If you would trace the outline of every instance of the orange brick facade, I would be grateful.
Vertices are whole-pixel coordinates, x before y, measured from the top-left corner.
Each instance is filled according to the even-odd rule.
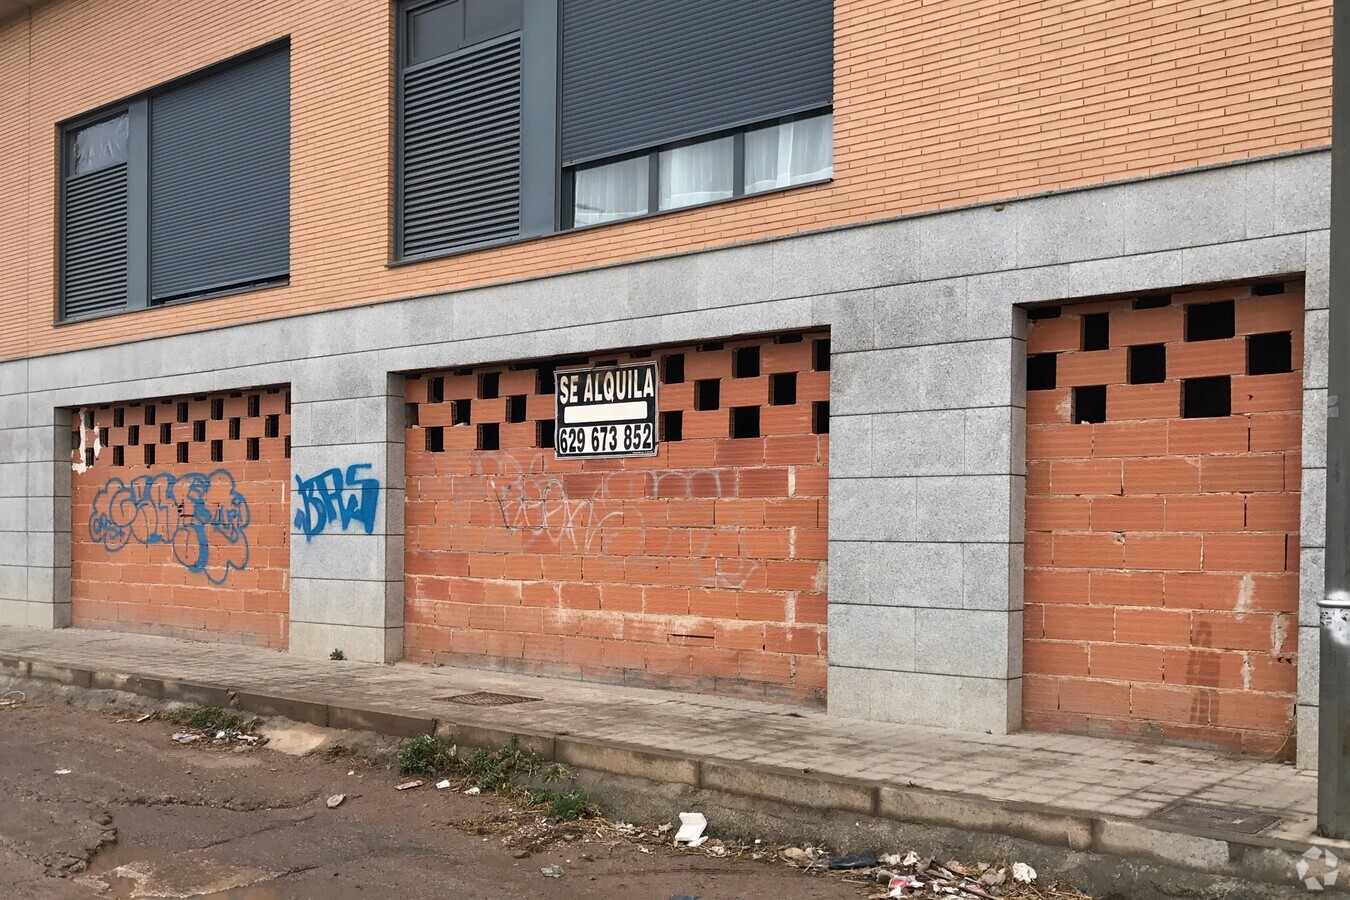
[[[53,0],[0,25],[0,203],[0,232],[8,241],[0,260],[0,294],[11,305],[0,347],[3,359],[495,282],[1205,164],[1328,144],[1330,135],[1331,0],[1259,0],[1215,5],[1192,0],[1085,2],[839,0],[835,5],[835,165],[832,183],[391,269],[393,12],[390,3],[298,3],[250,5],[211,0],[184,6],[163,1]],[[57,123],[288,35],[292,44],[291,278],[288,286],[55,327]]]
[[[289,391],[281,387],[113,405],[77,411],[72,417],[72,615],[75,626],[286,648],[289,621],[290,441]]]
[[[1034,319],[1029,332],[1025,588],[1024,722],[1029,728],[1151,735],[1286,757],[1292,755],[1298,607],[1304,296],[1300,281],[1064,306],[1059,317]]]
[[[466,662],[609,681],[813,703],[823,701],[826,675],[825,576],[827,511],[829,360],[827,333],[798,334],[426,374],[408,379],[406,550],[405,654],[410,660]],[[554,369],[634,360],[657,359],[662,436],[655,458],[557,460],[552,449]]]

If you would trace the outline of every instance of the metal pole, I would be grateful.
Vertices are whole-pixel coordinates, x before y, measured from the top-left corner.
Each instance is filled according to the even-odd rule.
[[[1339,415],[1341,405],[1350,406],[1350,40],[1333,40],[1333,82],[1330,262],[1328,342],[1329,346],[1325,579],[1325,596],[1319,603],[1320,620],[1318,821],[1320,834],[1336,838],[1350,838],[1350,527],[1350,414]],[[1350,35],[1350,0],[1334,0],[1333,29],[1335,36]]]

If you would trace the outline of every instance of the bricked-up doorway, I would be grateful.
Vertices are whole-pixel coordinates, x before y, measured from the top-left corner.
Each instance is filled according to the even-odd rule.
[[[289,644],[290,394],[284,386],[216,394],[138,401],[72,411],[72,621],[75,626],[284,648]]]
[[[1300,468],[1304,297],[1300,280],[1077,304],[1031,311],[1028,338],[1024,718],[1028,728],[1150,736],[1285,757],[1292,756],[1298,597]]]
[[[810,703],[823,703],[826,680],[826,554],[829,367],[828,332],[819,331],[428,373],[408,378],[405,647],[406,658],[464,663],[630,684]],[[553,451],[554,370],[626,362],[656,358],[659,369],[660,444],[655,458],[556,460]]]

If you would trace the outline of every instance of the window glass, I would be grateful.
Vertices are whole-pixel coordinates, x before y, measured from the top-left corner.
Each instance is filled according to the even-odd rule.
[[[649,160],[646,155],[617,162],[578,170],[575,174],[574,225],[579,226],[595,224],[641,215],[648,212],[648,188]]]
[[[437,4],[412,11],[408,17],[409,34],[408,55],[409,65],[447,54],[457,49],[460,41],[462,8],[459,2]]]
[[[469,45],[520,29],[521,25],[521,0],[466,0],[465,44]]]
[[[73,135],[71,161],[71,174],[78,175],[109,167],[113,165],[126,163],[128,158],[129,118],[125,112],[115,117],[80,129]]]
[[[660,209],[665,210],[730,198],[733,194],[734,156],[734,141],[732,136],[670,149],[660,153]]]
[[[795,120],[747,132],[745,150],[745,193],[754,193],[827,178],[832,175],[832,113],[811,118]]]

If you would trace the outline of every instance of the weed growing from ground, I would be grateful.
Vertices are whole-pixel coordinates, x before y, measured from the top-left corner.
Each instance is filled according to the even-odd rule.
[[[451,768],[456,763],[456,751],[454,745],[449,745],[432,735],[422,735],[413,739],[400,750],[398,756],[400,775],[434,775]]]

